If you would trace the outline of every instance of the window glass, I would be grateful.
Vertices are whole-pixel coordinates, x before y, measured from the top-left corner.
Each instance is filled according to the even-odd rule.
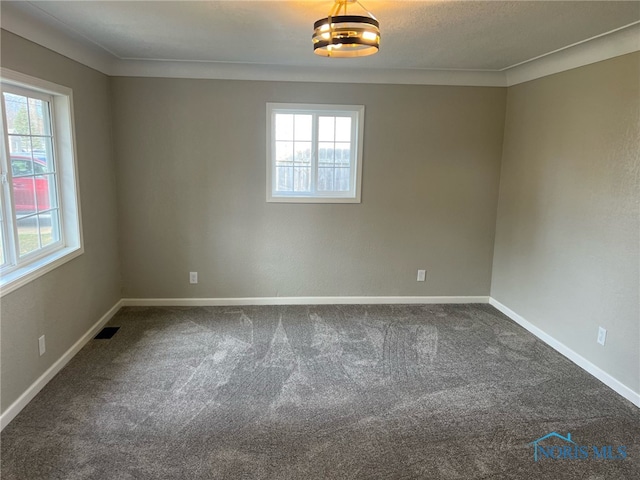
[[[4,295],[50,270],[82,253],[73,134],[71,89],[3,68],[1,83],[1,121],[4,139],[0,144],[0,166],[2,177],[0,185],[0,295]]]
[[[362,152],[362,129],[364,108],[359,106],[298,105],[297,104],[268,104],[267,113],[270,120],[270,131],[268,150],[268,182],[267,201],[334,201],[359,202],[359,187]]]

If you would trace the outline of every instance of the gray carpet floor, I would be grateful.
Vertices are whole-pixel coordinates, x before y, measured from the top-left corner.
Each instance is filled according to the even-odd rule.
[[[413,479],[640,479],[640,410],[486,304],[390,306],[293,306],[182,308],[123,308],[109,324],[122,327],[111,340],[91,340],[1,434],[1,479]],[[583,446],[626,446],[626,459],[554,459],[543,456],[535,463],[533,441],[554,431]],[[550,452],[560,452],[564,442],[556,437],[542,442]]]

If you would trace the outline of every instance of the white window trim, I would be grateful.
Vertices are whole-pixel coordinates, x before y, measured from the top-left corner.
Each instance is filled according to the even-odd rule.
[[[59,185],[61,227],[64,244],[55,250],[42,251],[42,255],[36,255],[33,261],[3,273],[0,279],[0,297],[10,293],[84,253],[82,226],[76,156],[76,145],[74,123],[73,93],[70,88],[1,67],[0,76],[3,84],[34,90],[52,96],[51,112],[56,130],[55,139],[55,149],[57,156],[57,170]],[[6,143],[7,139],[3,132],[3,148],[9,157],[9,149]],[[10,160],[7,156],[8,165],[10,169]]]
[[[266,106],[267,115],[266,130],[267,147],[266,184],[266,202],[271,203],[361,203],[362,165],[364,138],[364,119],[365,107],[361,105],[296,104],[288,103],[273,103],[269,102]],[[344,113],[355,114],[355,126],[356,138],[353,139],[352,144],[356,151],[352,175],[354,176],[354,196],[349,191],[344,195],[335,192],[306,194],[301,192],[274,194],[275,164],[273,157],[275,142],[273,125],[274,115],[279,110],[287,110],[287,113],[311,113],[324,112],[337,115]],[[312,149],[316,148],[316,140],[314,139]]]

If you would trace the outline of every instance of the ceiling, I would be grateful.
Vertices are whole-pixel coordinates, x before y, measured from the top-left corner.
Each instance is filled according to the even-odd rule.
[[[124,61],[185,62],[247,66],[258,65],[339,69],[482,71],[502,71],[544,55],[640,22],[640,1],[385,1],[363,0],[364,4],[381,22],[382,39],[380,53],[371,57],[352,59],[328,59],[312,54],[311,34],[313,22],[327,14],[334,0],[280,1],[236,1],[57,1],[1,2],[2,13],[18,13],[116,60]],[[352,12],[363,12],[353,5]]]

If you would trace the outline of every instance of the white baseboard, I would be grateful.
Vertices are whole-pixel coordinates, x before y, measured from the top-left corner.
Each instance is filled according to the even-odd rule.
[[[71,347],[46,371],[15,401],[0,415],[0,430],[4,429],[20,412],[43,388],[98,332],[117,312],[122,307],[122,300],[120,300],[110,309]]]
[[[124,306],[238,306],[261,305],[297,305],[354,304],[358,305],[367,304],[456,304],[479,303],[485,304],[489,302],[489,296],[336,296],[334,297],[257,297],[235,298],[126,298],[122,300]]]
[[[640,408],[640,393],[634,391],[562,343],[557,340],[516,313],[490,296],[489,303],[497,309],[551,347],[616,392]]]
[[[123,306],[208,306],[263,305],[301,305],[348,304],[454,304],[477,303],[490,304],[554,349],[635,405],[640,407],[640,393],[634,391],[548,334],[493,298],[486,296],[444,296],[440,297],[378,296],[363,296],[361,297],[266,297],[244,298],[207,298],[121,299],[107,312],[12,404],[0,416],[0,430],[4,429],[18,414],[40,391],[97,333],[117,312]]]

